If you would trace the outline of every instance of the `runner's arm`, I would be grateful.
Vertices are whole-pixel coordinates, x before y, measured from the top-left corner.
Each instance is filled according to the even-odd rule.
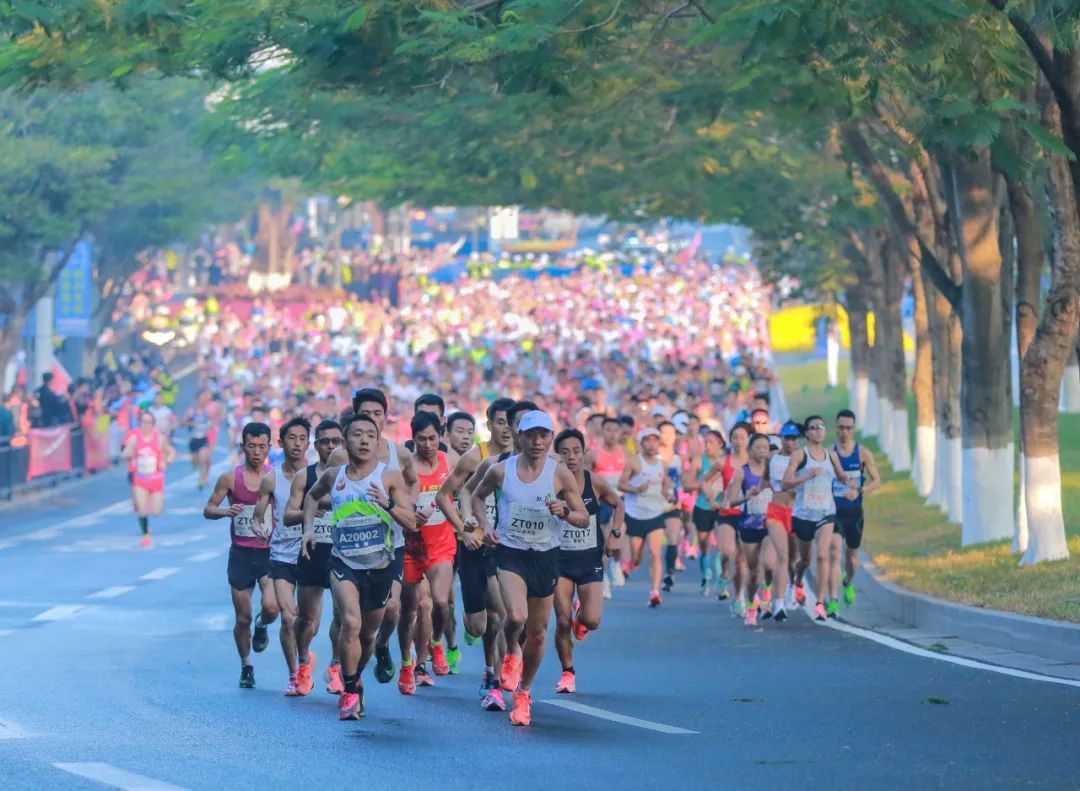
[[[616,530],[621,531],[623,527],[625,510],[623,500],[607,481],[597,476],[593,476],[592,481],[593,489],[597,496],[597,499],[613,507],[614,511],[611,522],[612,530]]]
[[[243,508],[238,505],[228,506],[223,508],[219,506],[229,493],[231,488],[231,473],[223,473],[219,478],[204,507],[203,516],[207,519],[214,520],[228,518],[240,512]]]
[[[304,537],[305,543],[309,535],[313,537],[315,532],[314,523],[320,500],[330,494],[331,488],[338,472],[338,466],[327,469],[311,488],[303,501],[302,508],[302,520],[304,528]]]
[[[304,474],[296,474],[291,482],[289,498],[284,509],[283,519],[285,526],[303,525],[303,510],[304,490],[307,476],[305,470]]]
[[[253,531],[262,536],[262,528],[265,523],[266,509],[269,507],[270,501],[274,494],[276,479],[276,474],[272,471],[264,475],[260,481],[258,496],[252,519]]]
[[[577,486],[576,477],[565,467],[558,467],[555,472],[556,495],[569,510],[566,514],[559,517],[570,524],[579,528],[585,528],[589,526],[589,515]]]
[[[639,472],[637,468],[637,462],[635,458],[628,459],[620,475],[617,486],[619,491],[626,493],[641,493],[647,485],[631,486],[629,483],[631,477]]]
[[[459,535],[463,532],[465,519],[454,505],[454,495],[461,491],[474,470],[472,463],[474,456],[471,451],[463,456],[453,468],[451,473],[441,486],[436,495],[436,504]],[[461,497],[462,512],[467,508],[468,497]],[[471,508],[468,515],[471,516]]]
[[[401,476],[408,491],[409,500],[415,502],[419,492],[419,479],[416,472],[412,454],[402,445],[396,445]]]
[[[806,475],[801,477],[796,474],[799,466],[802,462],[805,451],[802,449],[798,449],[792,452],[790,460],[781,483],[781,491],[790,491],[797,488],[808,480],[812,476]]]
[[[870,480],[868,483],[864,478],[861,491],[864,494],[872,493],[880,488],[882,484],[882,480],[879,472],[872,452],[860,445],[860,451],[861,459],[865,472],[869,474]]]
[[[175,448],[169,440],[165,437],[161,437],[160,441],[162,445],[162,453],[164,464],[166,467],[174,461],[177,455]]]
[[[488,523],[486,510],[484,503],[487,497],[503,484],[504,464],[499,462],[489,466],[482,479],[472,492],[470,496],[473,513],[485,534],[493,532],[494,527]]]
[[[838,455],[835,451],[829,449],[828,455],[833,467],[834,473],[837,479],[839,479],[842,483],[850,485],[849,478],[846,472],[844,471]]]
[[[745,496],[736,499],[741,492],[743,477],[743,471],[741,467],[736,469],[730,482],[723,494],[723,500],[721,504],[721,508],[733,508],[742,505],[748,498]]]
[[[377,496],[376,501],[380,506],[389,511],[392,518],[407,532],[415,532],[419,530],[416,523],[416,516],[410,491],[402,472],[396,471],[384,470],[383,477],[383,484],[388,496],[387,502],[383,502]],[[389,497],[394,500],[393,507],[388,509]]]

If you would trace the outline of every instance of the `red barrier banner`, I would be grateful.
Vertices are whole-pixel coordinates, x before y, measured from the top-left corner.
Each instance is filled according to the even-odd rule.
[[[29,435],[30,458],[27,477],[28,481],[46,474],[71,471],[71,424],[45,429],[35,428],[30,430]]]
[[[99,430],[98,420],[83,420],[84,453],[85,466],[88,471],[93,472],[107,468],[109,464],[109,439],[108,422],[106,422],[104,431]]]

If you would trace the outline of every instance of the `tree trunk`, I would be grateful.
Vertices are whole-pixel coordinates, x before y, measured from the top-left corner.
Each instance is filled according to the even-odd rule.
[[[1061,498],[1061,476],[1059,456],[1058,396],[1067,364],[1075,358],[1075,341],[1080,320],[1080,209],[1069,165],[1059,156],[1048,156],[1048,163],[1052,198],[1051,203],[1057,237],[1051,285],[1037,330],[1021,362],[1021,431],[1024,460],[1023,469],[1029,537],[1021,565],[1068,557]],[[1058,126],[1059,110],[1052,102],[1046,102],[1042,108],[1050,129]]]
[[[883,259],[885,279],[885,305],[886,315],[881,318],[882,328],[887,327],[887,343],[884,348],[883,377],[878,383],[886,385],[887,418],[890,422],[890,437],[889,460],[895,472],[908,471],[911,467],[911,456],[909,432],[909,418],[907,406],[907,386],[906,357],[903,344],[903,329],[902,306],[908,254],[906,240],[890,236]]]
[[[867,298],[865,288],[861,282],[849,286],[846,290],[845,306],[848,318],[850,349],[851,388],[849,402],[850,408],[855,412],[859,425],[865,421],[868,409],[867,402],[871,370],[867,320]]]
[[[874,320],[874,340],[871,349],[871,373],[868,391],[868,404],[867,435],[877,437],[879,447],[886,457],[890,456],[892,431],[891,408],[887,399],[888,387],[885,380],[887,375],[885,359],[889,333],[885,292],[884,245],[880,239],[872,239],[866,246],[869,274],[867,285],[867,293]]]
[[[1013,459],[1009,363],[1008,358],[1011,305],[1003,287],[1004,265],[998,237],[998,208],[988,149],[978,148],[975,157],[955,159],[957,218],[964,272],[962,293],[963,351],[961,399],[963,414],[963,467],[962,482],[963,498],[962,545],[967,545],[1012,537],[1013,529]]]
[[[1026,182],[1006,176],[1009,205],[1016,239],[1015,326],[1013,343],[1016,363],[1010,362],[1010,374],[1016,389],[1014,403],[1019,404],[1021,383],[1019,368],[1034,336],[1038,323],[1041,285],[1040,281],[1045,259],[1045,251],[1034,198]],[[1021,433],[1019,500],[1016,513],[1013,547],[1013,552],[1025,552],[1028,542],[1025,473],[1025,458]]]
[[[933,487],[936,468],[936,448],[937,432],[935,414],[935,395],[933,379],[932,347],[928,299],[920,264],[917,244],[911,244],[910,262],[914,303],[914,322],[916,338],[915,368],[912,385],[916,411],[916,435],[915,460],[912,469],[912,476],[918,494],[924,498],[929,496]]]

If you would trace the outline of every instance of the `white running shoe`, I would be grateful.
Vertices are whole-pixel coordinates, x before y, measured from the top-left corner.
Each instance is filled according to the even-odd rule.
[[[610,565],[611,569],[612,585],[615,587],[621,587],[625,585],[625,577],[621,566],[621,562],[613,559]]]
[[[609,579],[609,575],[604,575],[602,582],[602,598],[606,600],[612,599],[612,593],[611,584]]]

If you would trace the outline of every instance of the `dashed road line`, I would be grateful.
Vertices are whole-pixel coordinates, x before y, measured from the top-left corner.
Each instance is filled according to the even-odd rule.
[[[53,766],[71,774],[101,783],[108,786],[126,791],[186,791],[182,787],[117,768],[106,763],[54,763]]]
[[[206,562],[221,557],[225,552],[221,550],[215,551],[206,551],[198,553],[187,558],[188,562]]]
[[[545,699],[540,702],[579,713],[631,726],[666,734],[679,735],[694,735],[700,732],[620,714],[595,707],[563,700]]]
[[[139,579],[145,581],[149,581],[162,580],[179,572],[181,569],[172,567],[162,567],[153,570],[141,576]]]
[[[28,734],[20,728],[11,722],[0,719],[0,740],[15,739],[27,738]]]
[[[111,586],[91,594],[86,598],[93,599],[110,599],[115,598],[133,590],[135,590],[135,586]]]
[[[68,619],[88,609],[88,605],[60,605],[51,608],[33,617],[31,620],[35,622],[50,622]]]

